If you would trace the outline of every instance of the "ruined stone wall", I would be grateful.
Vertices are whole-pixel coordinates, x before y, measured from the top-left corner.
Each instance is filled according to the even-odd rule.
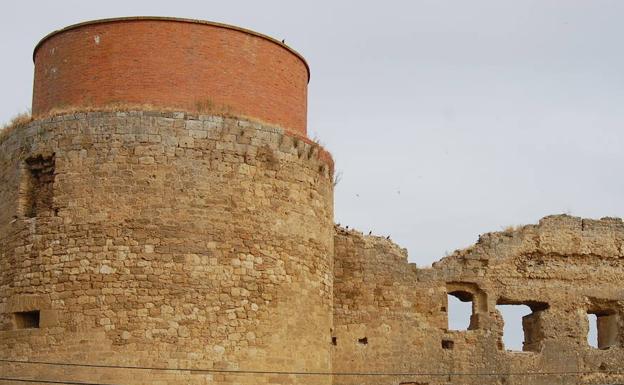
[[[624,333],[624,225],[620,219],[585,220],[564,216],[544,218],[539,224],[481,236],[477,245],[457,252],[426,269],[407,263],[407,253],[389,240],[333,227],[333,165],[330,155],[305,136],[309,70],[303,57],[279,41],[242,28],[195,20],[149,17],[97,20],[68,27],[44,37],[35,50],[34,122],[0,134],[0,374],[24,379],[117,384],[303,384],[310,385],[541,384],[548,385],[624,383]],[[529,305],[533,313],[523,318],[525,335],[524,352],[509,352],[502,341],[504,323],[497,305]],[[448,294],[473,303],[469,330],[453,331],[448,328]],[[597,315],[598,349],[587,345],[588,314]],[[67,111],[107,110],[140,105],[151,111],[71,113]],[[180,109],[188,112],[153,112]]]
[[[285,134],[282,129],[234,118],[137,111],[72,114],[35,122],[2,136],[0,147],[0,359],[190,369],[197,371],[167,371],[0,363],[3,375],[25,378],[140,384],[162,383],[395,385],[400,384],[599,384],[623,382],[624,342],[624,224],[618,219],[587,220],[565,216],[546,217],[538,224],[481,236],[475,246],[459,251],[426,269],[407,262],[407,252],[386,239],[332,227],[332,165],[328,154],[307,140]],[[527,304],[534,312],[525,318],[525,352],[508,352],[502,341],[503,320],[495,306],[503,304]],[[468,331],[448,331],[448,293],[474,304]],[[587,344],[588,313],[599,314],[602,350]],[[200,369],[338,373],[331,375],[209,373]]]
[[[179,368],[298,371],[331,371],[330,348],[333,236],[332,167],[329,156],[315,144],[288,135],[278,128],[239,119],[185,114],[139,112],[77,113],[34,122],[4,135],[0,148],[0,358],[63,362]],[[31,378],[134,384],[175,383],[238,383],[259,384],[308,383],[306,378],[175,371],[151,371],[0,364],[3,375]],[[33,314],[38,311],[39,328],[27,328]],[[330,384],[331,377],[315,379],[316,384]]]
[[[624,371],[624,292],[624,224],[618,219],[588,220],[566,216],[545,217],[539,224],[481,236],[477,244],[443,259],[431,268],[419,268],[407,262],[407,253],[385,239],[339,229],[335,239],[334,331],[333,362],[335,372],[419,373],[427,375],[383,376],[336,376],[334,384],[600,384],[624,382],[624,376],[608,373]],[[534,312],[524,319],[525,344],[523,352],[508,352],[502,341],[503,321],[496,304],[527,304]],[[447,331],[447,292],[472,301],[474,310],[468,331]],[[602,337],[609,349],[593,349],[587,344],[588,313],[598,314],[603,322]]]

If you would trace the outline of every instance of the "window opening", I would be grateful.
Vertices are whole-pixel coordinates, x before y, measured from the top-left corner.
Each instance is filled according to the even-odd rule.
[[[40,318],[40,313],[38,310],[36,311],[20,312],[14,313],[15,325],[16,329],[24,329],[39,328]]]
[[[474,308],[473,303],[473,294],[463,291],[448,292],[447,299],[448,303],[447,307],[448,311],[448,330],[463,331],[471,329],[471,322]]]
[[[53,202],[53,188],[55,173],[55,159],[54,155],[48,156],[39,155],[27,159],[25,163],[27,175],[24,214],[27,217],[31,218],[41,216],[49,215],[55,211],[52,210]]]
[[[598,349],[598,332],[597,323],[598,319],[596,314],[588,313],[587,315],[589,326],[589,328],[587,338],[588,344],[592,347]]]
[[[544,338],[542,324],[542,311],[547,309],[548,305],[544,303],[533,302],[527,303],[499,303],[496,307],[503,319],[503,335],[501,348],[510,351],[527,351],[540,352]]]
[[[587,338],[590,346],[597,349],[607,349],[617,345],[618,335],[618,327],[616,315],[614,312],[604,311],[595,311],[593,312],[588,312],[589,330]]]

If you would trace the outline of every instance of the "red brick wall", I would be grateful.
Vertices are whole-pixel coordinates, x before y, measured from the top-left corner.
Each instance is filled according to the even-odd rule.
[[[306,135],[308,67],[303,58],[280,43],[262,35],[228,26],[180,19],[134,18],[93,22],[70,27],[46,37],[34,51],[35,75],[33,102],[33,115],[42,115],[54,109],[109,106],[114,104],[149,105],[192,112],[229,112],[280,125],[294,133]]]

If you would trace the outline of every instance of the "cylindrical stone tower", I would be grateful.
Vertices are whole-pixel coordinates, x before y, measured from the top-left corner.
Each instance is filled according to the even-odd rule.
[[[0,139],[0,359],[49,362],[56,365],[0,363],[3,373],[16,377],[50,380],[145,384],[161,383],[330,384],[331,377],[238,372],[331,372],[333,216],[333,165],[330,155],[306,137],[306,97],[309,68],[301,56],[277,40],[241,28],[195,20],[139,17],[94,21],[71,26],[46,36],[35,48],[34,122],[5,130]],[[58,363],[93,364],[97,367],[63,366]],[[130,369],[137,366],[177,370]]]

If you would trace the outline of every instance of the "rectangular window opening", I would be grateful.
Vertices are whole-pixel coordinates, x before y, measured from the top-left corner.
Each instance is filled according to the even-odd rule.
[[[617,345],[618,335],[618,328],[617,317],[614,312],[604,311],[589,311],[587,315],[589,323],[589,331],[587,336],[588,344],[592,347],[598,349],[608,349]]]
[[[53,212],[53,189],[55,174],[55,157],[53,153],[51,156],[38,155],[33,157],[28,158],[25,162],[25,167],[27,171],[26,190],[24,197],[25,202],[24,213],[26,217],[32,218],[40,216],[50,216]]]
[[[501,349],[512,351],[537,352],[541,351],[544,339],[542,323],[542,311],[548,309],[548,304],[539,302],[511,303],[499,302],[496,307],[503,319],[503,333]]]
[[[448,315],[448,330],[460,331],[464,331],[473,329],[472,321],[474,312],[473,298],[473,294],[465,291],[454,291],[448,293],[447,297],[448,305],[447,303]]]
[[[15,325],[16,329],[25,329],[40,328],[40,313],[37,309],[36,311],[18,312],[14,314]]]

